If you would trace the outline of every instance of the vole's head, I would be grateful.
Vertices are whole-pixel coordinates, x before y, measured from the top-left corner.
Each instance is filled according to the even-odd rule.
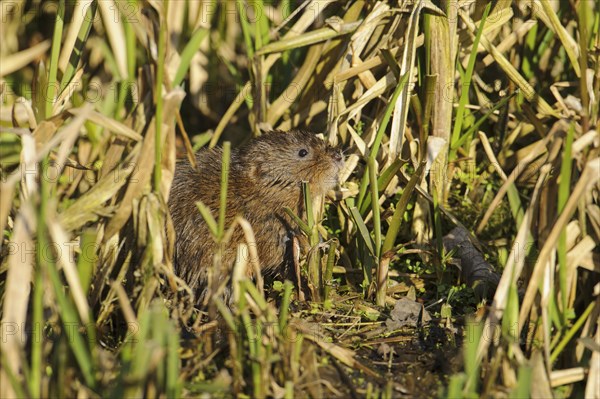
[[[312,195],[323,195],[329,190],[335,187],[339,180],[339,173],[343,165],[343,156],[340,150],[330,146],[312,133],[298,130],[287,132],[271,132],[253,140],[240,149],[240,162],[259,189],[265,189],[271,192],[284,191],[297,192],[303,181],[308,181]]]

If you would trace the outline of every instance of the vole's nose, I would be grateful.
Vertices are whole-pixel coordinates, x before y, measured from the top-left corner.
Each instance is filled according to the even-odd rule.
[[[332,148],[332,155],[333,159],[337,162],[341,162],[343,159],[343,155],[341,149],[336,148]]]

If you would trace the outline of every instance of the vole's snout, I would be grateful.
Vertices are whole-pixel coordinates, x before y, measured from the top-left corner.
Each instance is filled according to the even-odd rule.
[[[341,149],[339,148],[330,147],[329,149],[331,154],[334,161],[339,163],[343,162],[343,155]]]

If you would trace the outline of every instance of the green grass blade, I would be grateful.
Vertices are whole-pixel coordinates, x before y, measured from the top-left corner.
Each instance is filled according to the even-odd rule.
[[[208,37],[209,31],[203,28],[200,28],[193,34],[189,41],[184,48],[181,54],[181,60],[172,83],[173,86],[179,86],[185,77],[191,64],[191,60],[198,50],[204,39]]]
[[[230,309],[226,306],[222,299],[215,296],[213,297],[213,301],[216,307],[221,314],[226,324],[229,328],[231,333],[236,333],[237,331],[236,324]]]
[[[379,192],[377,182],[377,171],[376,163],[374,159],[369,159],[368,165],[368,169],[371,192],[371,198],[373,217],[373,225],[374,243],[375,255],[378,261],[380,257],[381,251],[381,226],[380,215],[379,196]]]
[[[351,207],[350,210],[355,222],[359,232],[365,244],[372,255],[375,256],[375,253],[373,241],[370,235],[369,230],[366,225],[362,217],[358,211],[357,207]]]
[[[252,59],[254,55],[254,44],[252,40],[251,34],[245,7],[242,0],[236,0],[236,7],[238,12],[238,16],[241,26],[246,49],[247,58]]]
[[[455,142],[451,149],[453,152],[457,148],[463,145],[467,140],[473,136],[473,135],[478,129],[493,113],[507,104],[513,97],[519,93],[519,91],[515,91],[510,95],[505,97],[496,104],[493,108],[489,110],[486,114],[476,121],[476,123]]]
[[[45,101],[45,110],[43,116],[43,120],[52,116],[54,103],[59,87],[57,78],[58,66],[62,37],[64,23],[65,5],[65,0],[59,0],[58,11],[55,20],[55,24],[53,34],[51,52],[51,56],[49,64],[48,85],[47,91],[43,93],[39,93]]]
[[[262,0],[255,0],[251,3],[253,8],[256,20],[254,21],[255,41],[255,48],[258,52],[264,45],[268,44],[269,32],[269,28],[268,19],[265,13],[266,8]]]
[[[64,324],[67,335],[67,340],[73,352],[87,385],[93,389],[96,384],[93,374],[93,364],[91,355],[88,350],[84,337],[77,331],[72,328],[81,324],[74,306],[70,302],[64,293],[64,288],[55,266],[52,262],[47,262],[46,267],[53,287],[53,291],[59,307],[59,313]]]
[[[389,121],[394,110],[397,99],[404,90],[409,77],[409,73],[405,73],[398,83],[391,98],[388,103],[383,117],[372,146],[369,151],[369,159],[375,159],[376,157]],[[361,181],[358,198],[358,208],[362,210],[362,204],[365,197],[368,185],[368,174],[366,172]]]
[[[132,23],[134,22],[129,20],[131,19],[122,12],[125,36],[127,53],[127,64],[128,78],[130,82],[134,82],[136,74],[136,53],[137,53],[135,32]],[[127,7],[130,9],[137,6],[137,0],[127,0]]]
[[[181,397],[181,384],[179,381],[180,371],[179,348],[179,335],[175,329],[171,320],[167,319],[168,325],[168,332],[166,335],[167,360],[166,381],[166,389],[167,397],[176,398]]]
[[[469,90],[472,78],[480,40],[487,17],[491,8],[492,3],[490,1],[487,5],[483,13],[473,44],[467,68],[461,88],[461,93],[453,130],[451,138],[452,148],[456,148],[455,144],[459,138],[463,123],[463,117],[469,94]]]
[[[405,160],[397,159],[388,167],[380,174],[377,180],[377,184],[380,194],[385,190],[396,174],[400,169],[406,162]],[[366,196],[363,202],[362,208],[360,210],[361,214],[364,214],[367,210],[371,203],[371,196]]]
[[[92,23],[95,17],[98,4],[97,1],[93,1],[86,7],[86,13],[84,17],[72,52],[66,69],[62,77],[60,85],[60,93],[64,90],[71,81],[75,73],[90,32]]]
[[[332,239],[334,240],[330,240],[329,249],[327,257],[327,261],[324,275],[323,280],[323,300],[326,301],[328,300],[332,286],[333,270],[335,263],[335,256],[339,243],[337,239]]]
[[[83,291],[87,294],[91,283],[95,265],[98,259],[97,255],[96,232],[92,229],[87,229],[83,231],[80,240],[80,248],[81,254],[78,258],[77,263],[77,269]]]
[[[280,309],[279,318],[279,325],[280,333],[284,333],[288,322],[289,308],[291,297],[292,292],[294,287],[292,283],[287,279],[284,283],[284,291]]]
[[[310,228],[306,222],[298,217],[291,209],[286,207],[282,209],[294,220],[302,232],[308,236],[310,235]]]
[[[401,72],[400,67],[396,61],[394,57],[394,56],[389,49],[381,49],[381,55],[384,59],[388,66],[392,71],[397,80],[399,80],[401,75]]]
[[[34,335],[36,339],[32,339],[31,356],[31,375],[29,383],[29,387],[32,397],[40,397],[41,382],[43,369],[42,364],[42,347],[43,341],[40,336]],[[33,314],[32,325],[41,332],[42,328],[45,324],[43,312],[44,281],[41,268],[37,267],[34,271],[35,275],[34,279],[33,296]],[[38,265],[42,263],[41,246],[47,239],[47,235],[38,233],[38,243],[42,242],[36,252],[38,256]],[[38,232],[46,231],[45,221],[38,221]],[[40,210],[40,215],[45,211]]]
[[[259,308],[263,311],[268,307],[267,303],[263,295],[259,291],[254,283],[247,279],[242,281],[242,284],[245,285],[245,289],[252,298],[256,303]]]
[[[518,189],[513,182],[508,188],[507,193],[507,199],[508,199],[511,212],[515,220],[517,225],[519,225],[522,223],[525,211],[524,212]]]
[[[167,42],[167,22],[168,0],[164,0],[163,11],[160,16],[160,21],[158,43],[158,50],[156,74],[156,78],[154,90],[155,118],[155,152],[153,180],[155,193],[160,191],[162,176],[162,136],[163,114],[163,86],[165,70],[165,58]]]
[[[404,189],[402,194],[399,200],[396,204],[396,208],[393,215],[382,246],[382,254],[384,254],[392,249],[400,229],[402,218],[405,212],[413,192],[417,183],[421,181],[423,171],[424,171],[425,164],[424,161],[413,175]]]
[[[571,152],[575,131],[574,123],[572,121],[568,130],[564,146],[563,155],[560,172],[560,179],[558,191],[558,197],[557,212],[559,216],[565,207],[571,192],[572,156]],[[559,280],[560,294],[561,319],[563,325],[566,323],[565,316],[567,312],[568,302],[567,271],[568,267],[567,262],[567,238],[566,227],[559,235],[558,246]]]
[[[63,323],[68,342],[77,361],[86,383],[91,388],[95,387],[95,380],[93,376],[93,367],[92,358],[89,352],[84,339],[73,327],[82,324],[73,305],[66,296],[63,285],[59,276],[54,257],[47,255],[47,249],[53,244],[49,239],[46,210],[51,196],[50,189],[50,181],[44,177],[40,181],[40,206],[38,216],[38,225],[37,256],[38,268],[45,271],[48,275],[53,289],[53,293],[57,301],[60,318]],[[35,359],[38,369],[32,371],[32,384],[37,385],[34,389],[38,390],[41,377],[40,359]],[[41,168],[42,176],[48,176],[49,156],[42,161]],[[41,319],[41,315],[37,315],[37,319]],[[35,356],[39,356],[39,352]]]
[[[584,311],[579,318],[568,331],[563,338],[559,343],[551,354],[550,358],[550,362],[554,363],[558,357],[562,352],[574,336],[576,332],[580,329],[587,320],[595,306],[595,302],[591,302]]]
[[[217,238],[219,233],[219,228],[216,221],[213,216],[209,208],[201,201],[196,201],[196,205],[209,229],[213,237]]]
[[[219,211],[218,228],[218,232],[217,237],[221,240],[225,233],[225,224],[227,204],[227,198],[228,186],[229,174],[231,151],[231,142],[225,142],[223,146],[222,158],[221,177],[220,206]]]
[[[440,195],[438,190],[433,189],[431,194],[433,201],[433,214],[434,222],[435,240],[436,248],[438,256],[434,261],[434,265],[436,266],[436,271],[438,282],[442,283],[445,264],[440,260],[444,257],[444,249],[442,239],[442,229],[441,222],[442,218],[439,201],[440,201]]]
[[[304,207],[306,215],[307,226],[310,232],[308,236],[310,245],[312,249],[316,249],[320,239],[315,219],[314,218],[313,206],[309,183],[302,181],[302,190],[304,198]],[[309,282],[314,286],[313,295],[313,300],[320,301],[320,296],[323,290],[322,287],[322,278],[320,257],[318,256],[319,251],[309,251],[307,264],[308,270]]]
[[[308,236],[310,235],[311,231],[311,229],[307,223],[305,222],[294,213],[290,208],[286,207],[285,206],[284,210],[296,223],[303,232]]]
[[[149,309],[142,314],[139,320],[139,329],[136,334],[132,334],[128,338],[127,346],[131,346],[131,356],[129,359],[130,366],[129,375],[123,383],[125,387],[124,397],[140,396],[143,391],[143,384],[145,380],[144,376],[149,374],[150,359],[156,343],[152,341],[150,336],[151,320],[150,316],[152,309]],[[134,383],[127,383],[127,379],[132,379]]]
[[[464,397],[463,393],[464,387],[466,380],[466,375],[463,373],[457,373],[459,374],[452,375],[449,382],[448,387],[446,398],[462,398]]]
[[[464,363],[466,378],[464,393],[469,397],[477,397],[477,387],[480,380],[479,373],[479,364],[477,360],[477,353],[479,342],[482,338],[483,328],[483,322],[479,322],[473,319],[468,319],[466,327],[466,332],[464,352]]]
[[[511,396],[515,398],[529,398],[531,393],[532,373],[532,368],[529,366],[524,364],[519,366],[517,380],[517,385],[515,390]]]
[[[303,180],[302,185],[303,198],[305,209],[308,228],[312,230],[315,223],[314,218],[312,199],[308,182],[304,181]]]

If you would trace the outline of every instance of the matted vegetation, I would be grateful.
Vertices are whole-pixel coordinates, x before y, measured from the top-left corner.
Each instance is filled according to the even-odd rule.
[[[482,2],[377,0],[85,1],[32,1],[2,2],[0,169],[1,174],[0,225],[3,234],[0,253],[1,341],[0,397],[41,397],[370,397],[584,397],[600,397],[600,216],[599,197],[600,3],[586,0],[562,1]],[[308,217],[297,221],[313,249],[299,255],[304,284],[277,281],[264,287],[261,278],[245,279],[249,265],[241,255],[233,271],[236,305],[228,308],[216,292],[206,310],[193,307],[193,292],[172,272],[173,232],[167,204],[176,158],[189,157],[198,149],[230,141],[234,145],[271,129],[307,128],[345,149],[346,161],[339,189],[325,201],[307,205]],[[411,326],[401,327],[399,312],[417,302],[424,311]],[[227,227],[213,214],[215,239],[224,240]]]

